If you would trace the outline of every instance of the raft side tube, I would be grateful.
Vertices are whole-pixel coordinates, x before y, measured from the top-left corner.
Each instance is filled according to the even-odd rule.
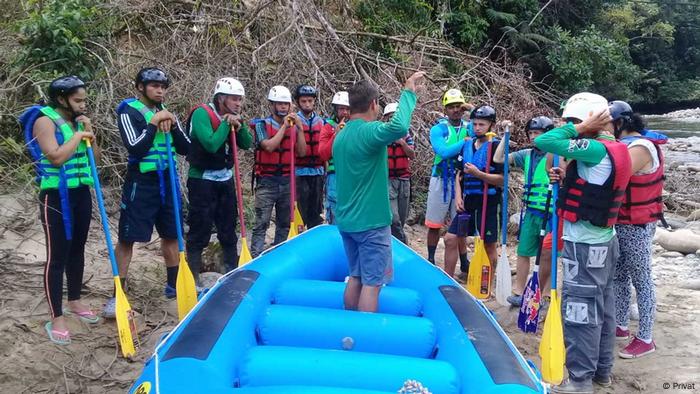
[[[512,384],[526,387],[533,390],[538,390],[532,378],[527,372],[528,365],[521,368],[513,368],[513,365],[520,365],[522,360],[518,359],[505,340],[494,340],[501,336],[496,327],[485,317],[473,318],[475,316],[484,316],[484,312],[473,298],[467,297],[464,289],[453,286],[440,286],[440,291],[469,337],[475,349],[486,368],[494,383],[498,385]]]
[[[215,292],[207,298],[207,302],[201,305],[197,312],[182,329],[162,358],[161,362],[180,357],[186,357],[204,360],[208,357],[212,349],[218,342],[225,327],[259,276],[259,272],[248,270],[243,270],[233,274],[211,291]]]

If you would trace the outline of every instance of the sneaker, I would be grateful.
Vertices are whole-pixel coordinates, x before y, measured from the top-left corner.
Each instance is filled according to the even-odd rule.
[[[623,341],[629,339],[630,335],[630,331],[627,329],[623,329],[618,326],[616,326],[616,340],[619,341]]]
[[[166,298],[171,299],[176,297],[176,289],[168,284],[166,284],[164,290],[164,294]]]
[[[514,294],[512,295],[507,297],[507,301],[514,307],[520,307],[522,303],[523,297],[522,295],[518,295]]]
[[[609,375],[604,377],[596,375],[594,375],[593,380],[592,378],[593,383],[605,388],[610,387],[612,386],[612,382],[613,382],[612,376]]]
[[[593,382],[589,381],[578,382],[568,379],[561,384],[552,387],[551,392],[561,394],[594,394],[592,383]]]
[[[636,337],[634,337],[632,341],[623,349],[618,353],[621,358],[627,359],[638,358],[653,352],[656,350],[654,340],[647,344],[647,343]]]
[[[114,319],[116,316],[116,297],[111,297],[113,298],[109,298],[103,309],[103,317],[107,319]]]

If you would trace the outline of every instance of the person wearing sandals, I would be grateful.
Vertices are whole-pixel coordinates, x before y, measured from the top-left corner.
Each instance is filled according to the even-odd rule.
[[[54,80],[49,87],[49,105],[32,107],[25,114],[34,113],[30,122],[23,125],[31,131],[31,140],[28,145],[30,151],[35,148],[37,176],[39,184],[40,216],[46,240],[46,264],[43,278],[51,319],[45,326],[49,339],[54,343],[64,345],[69,344],[71,340],[65,315],[72,314],[88,324],[98,323],[100,318],[80,300],[84,268],[84,251],[91,220],[92,202],[90,191],[93,181],[86,151],[85,139],[90,139],[97,155],[99,150],[94,143],[94,136],[90,119],[84,115],[86,108],[86,85],[76,76],[67,76]],[[64,272],[67,280],[67,307],[63,309],[62,300]]]

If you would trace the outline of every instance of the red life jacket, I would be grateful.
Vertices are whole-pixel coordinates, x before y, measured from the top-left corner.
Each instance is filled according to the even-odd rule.
[[[655,222],[663,217],[663,210],[664,208],[662,200],[663,182],[665,178],[664,173],[664,161],[662,152],[657,142],[653,139],[647,138],[656,148],[659,160],[659,168],[653,173],[641,175],[632,175],[618,216],[618,223],[623,224],[645,224]],[[626,144],[631,144],[636,138],[627,138],[620,140]]]
[[[389,178],[406,178],[410,177],[409,160],[402,147],[397,143],[395,142],[387,146],[388,160]]]
[[[295,131],[295,128],[289,128],[285,133],[279,147],[271,152],[266,151],[260,147],[256,149],[255,156],[255,172],[256,176],[289,176],[291,167],[291,142],[290,133]],[[259,124],[264,127],[268,138],[272,138],[277,132],[280,126],[270,116],[252,126],[254,129]],[[258,145],[261,141],[257,141]]]
[[[567,167],[565,180],[558,201],[559,215],[569,222],[576,222],[580,220],[585,220],[599,227],[611,227],[616,223],[620,209],[631,174],[631,160],[626,144],[604,139],[598,139],[604,145],[612,164],[612,170],[608,179],[601,185],[589,183],[578,175],[577,163],[574,159]]]
[[[299,167],[322,167],[325,163],[320,159],[319,150],[320,137],[324,122],[323,118],[313,113],[311,119],[306,119],[301,111],[297,113],[302,122],[305,140],[307,145],[307,154],[303,157],[298,157],[296,165]]]
[[[199,141],[195,138],[191,138],[191,143],[187,158],[191,166],[204,170],[219,170],[233,167],[233,162],[231,153],[229,140],[227,139],[216,152],[212,153],[206,151]],[[187,123],[187,131],[191,130],[191,126],[192,114],[196,109],[201,108],[207,112],[213,130],[216,131],[221,123],[221,120],[214,111],[210,105],[206,104],[201,104],[191,109]]]

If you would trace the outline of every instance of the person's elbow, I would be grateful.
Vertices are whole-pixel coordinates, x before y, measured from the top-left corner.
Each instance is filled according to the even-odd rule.
[[[55,167],[59,167],[63,165],[67,159],[56,150],[45,154],[45,156],[50,163]]]
[[[533,141],[533,143],[538,149],[543,150],[542,147],[546,145],[551,139],[551,137],[547,136],[546,133],[536,137]]]

